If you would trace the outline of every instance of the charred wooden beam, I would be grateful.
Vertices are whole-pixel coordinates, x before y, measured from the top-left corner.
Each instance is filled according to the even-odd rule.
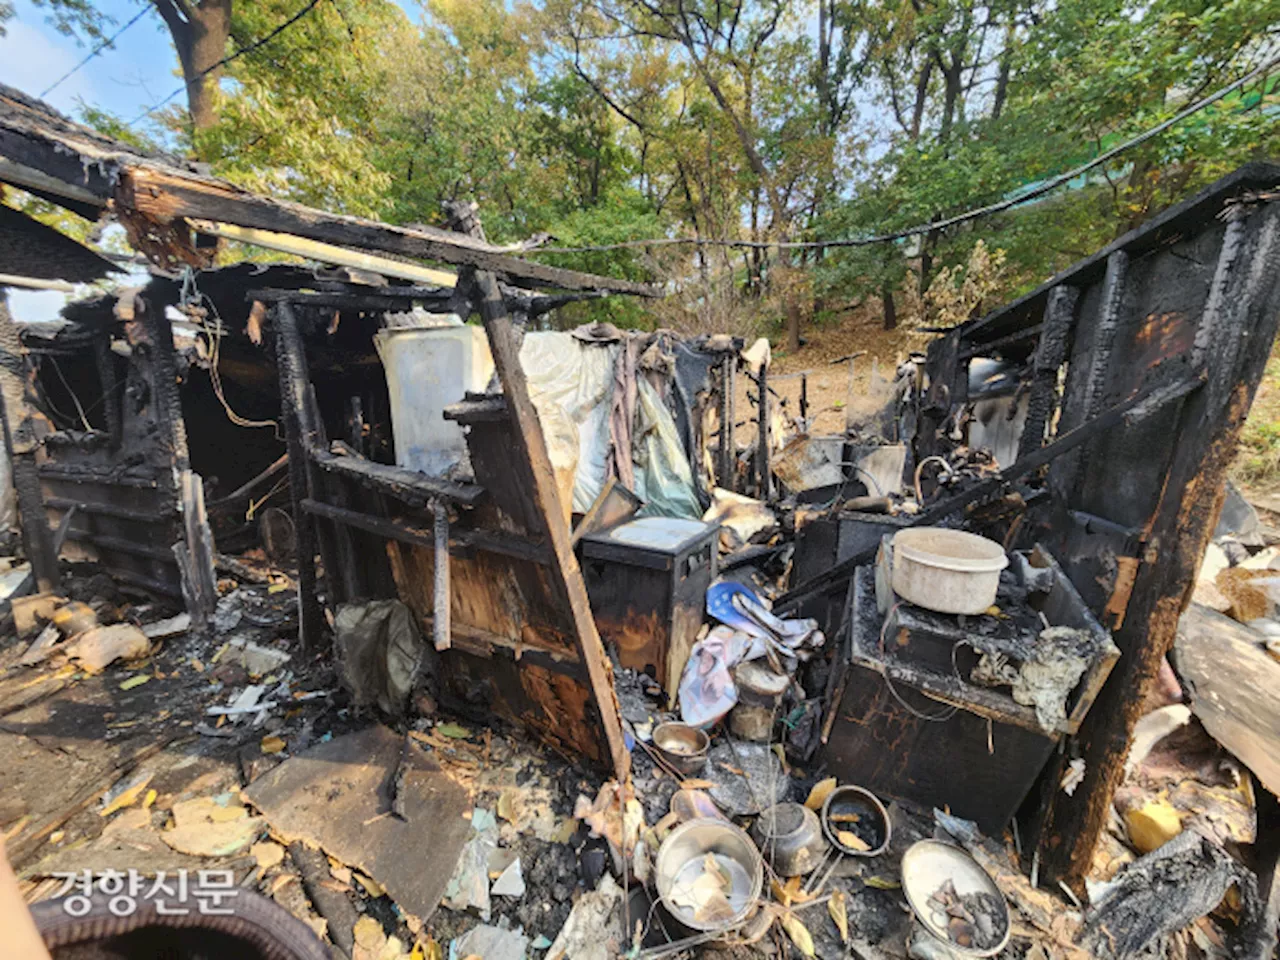
[[[570,541],[570,532],[540,420],[532,402],[510,318],[495,277],[488,271],[478,271],[474,277],[479,296],[478,308],[490,342],[490,348],[515,429],[516,447],[514,454],[525,461],[531,472],[533,484],[530,494],[542,520],[554,557],[549,569],[551,581],[567,603],[577,648],[589,677],[600,724],[617,779],[625,783],[630,774],[630,756],[623,736],[620,711],[613,683],[613,673],[595,625],[581,571]]]
[[[488,244],[457,233],[424,227],[405,228],[339,215],[255,195],[226,182],[171,168],[126,164],[116,192],[117,203],[136,210],[151,220],[166,223],[190,217],[267,230],[351,248],[381,251],[415,258],[474,267],[499,274],[517,285],[660,296],[660,291],[651,285],[587,274],[515,258]]]
[[[101,503],[61,497],[48,497],[44,499],[44,506],[54,509],[67,510],[76,507],[81,512],[92,515],[110,516],[117,519],[148,523],[166,523],[179,514],[175,504],[160,504],[154,509],[146,510],[120,506],[108,503]]]
[[[295,530],[298,575],[299,639],[303,650],[310,652],[318,651],[323,620],[318,598],[315,569],[316,537],[314,520],[300,507],[309,490],[306,462],[306,442],[300,417],[306,405],[306,373],[305,358],[295,316],[287,301],[275,306],[276,361],[280,376],[281,412],[286,434],[290,490]]]
[[[762,501],[767,502],[772,499],[772,476],[770,450],[769,394],[768,381],[768,362],[761,365],[758,381],[758,426],[757,447],[758,495]]]
[[[1134,577],[1123,622],[1113,635],[1123,655],[1080,730],[1079,743],[1086,770],[1084,781],[1072,797],[1057,793],[1040,840],[1044,873],[1082,890],[1097,842],[1108,823],[1115,791],[1121,781],[1133,728],[1142,713],[1145,697],[1175,639],[1179,617],[1189,600],[1198,567],[1220,511],[1224,481],[1280,322],[1280,204],[1271,203],[1253,212],[1237,206],[1230,216],[1250,218],[1243,251],[1223,244],[1210,288],[1222,290],[1218,308],[1201,313],[1200,324],[1213,324],[1212,332],[1196,338],[1206,344],[1207,380],[1215,386],[1188,397],[1170,426],[1172,458],[1152,496],[1156,504],[1148,522],[1149,535]]]
[[[472,506],[483,494],[485,489],[473,484],[461,484],[429,477],[424,474],[368,460],[360,456],[343,442],[337,441],[332,444],[332,449],[342,451],[343,456],[320,447],[310,447],[307,452],[311,458],[321,469],[348,477],[366,484],[414,506],[422,506],[435,498]]]
[[[110,338],[108,333],[94,339],[94,357],[102,391],[108,431],[111,436],[111,446],[117,449],[123,438],[123,415],[119,383],[116,375],[115,360],[110,348]]]
[[[1018,458],[1026,456],[1043,445],[1046,431],[1056,405],[1055,401],[1060,367],[1065,363],[1079,290],[1065,285],[1055,288],[1050,294],[1043,323],[1038,327],[1040,334],[1033,365],[1027,415],[1018,450]]]
[[[358,292],[315,292],[292,290],[254,289],[246,292],[246,300],[267,303],[289,302],[297,306],[307,306],[347,311],[381,312],[409,310],[414,302],[424,302],[438,308],[450,308],[453,304],[453,291],[432,290],[430,295],[415,288],[405,288],[409,291],[403,294],[396,288],[380,288],[371,288],[370,293]]]

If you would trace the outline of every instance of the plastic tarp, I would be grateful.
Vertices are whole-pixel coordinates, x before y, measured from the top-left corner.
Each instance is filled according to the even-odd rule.
[[[541,416],[550,446],[556,442],[571,443],[569,428],[576,430],[578,455],[572,505],[574,512],[586,512],[602,490],[607,474],[609,454],[609,414],[614,383],[614,366],[622,347],[617,343],[586,343],[565,332],[530,332],[524,336],[520,357],[533,401]],[[633,459],[636,469],[636,494],[647,501],[641,516],[666,516],[698,519],[702,512],[695,491],[692,472],[673,417],[652,385],[638,376],[638,399],[633,434]]]

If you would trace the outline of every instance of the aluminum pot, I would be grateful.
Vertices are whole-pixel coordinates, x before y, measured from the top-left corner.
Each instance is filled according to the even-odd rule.
[[[751,829],[751,836],[776,873],[789,877],[807,874],[819,865],[828,848],[818,816],[814,811],[800,804],[788,802],[777,804],[757,818]]]
[[[665,722],[655,727],[652,732],[652,743],[664,760],[679,773],[685,775],[692,775],[701,771],[706,765],[710,741],[708,734],[698,728],[679,722]]]
[[[694,931],[707,932],[732,929],[746,920],[761,895],[763,887],[763,860],[747,834],[738,827],[718,820],[700,819],[678,825],[660,846],[654,868],[657,889],[663,905],[675,920]],[[707,854],[712,854],[720,866],[728,872],[731,883],[726,895],[733,912],[731,917],[710,921],[698,918],[691,907],[681,901],[681,892],[688,892],[700,874]]]

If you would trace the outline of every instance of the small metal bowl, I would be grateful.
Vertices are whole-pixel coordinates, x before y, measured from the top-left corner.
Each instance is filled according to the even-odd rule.
[[[1009,941],[1012,926],[1007,901],[990,875],[970,856],[958,847],[937,840],[927,839],[913,844],[902,857],[901,876],[903,892],[916,917],[929,933],[958,955],[977,958],[994,956],[1002,951]],[[958,894],[982,893],[994,894],[1001,906],[1004,934],[996,945],[985,949],[961,946],[952,940],[946,928],[935,922],[928,901],[947,880],[952,882]]]
[[[691,775],[699,772],[705,767],[711,739],[704,731],[680,722],[664,722],[653,729],[652,742],[662,758],[675,770],[684,775]]]
[[[800,804],[787,802],[775,805],[757,818],[750,831],[760,850],[779,875],[789,877],[807,874],[819,865],[828,848],[817,813]]]
[[[659,896],[665,908],[677,922],[695,931],[710,932],[732,929],[746,920],[760,898],[763,887],[763,862],[758,850],[744,830],[722,821],[701,819],[678,825],[660,846],[655,862],[654,875]],[[735,915],[725,920],[711,923],[697,920],[689,907],[674,902],[672,894],[701,870],[703,860],[709,852],[722,862],[728,861],[731,884],[727,897]]]
[[[821,811],[821,822],[828,841],[845,855],[860,857],[874,857],[882,853],[888,848],[891,836],[891,823],[886,809],[876,796],[862,787],[847,785],[836,787],[828,796]],[[844,814],[856,814],[861,818],[859,826],[865,821],[870,822],[874,843],[863,836],[864,830],[852,830],[831,818]],[[844,829],[857,834],[872,847],[865,851],[841,843],[838,839],[838,833]]]

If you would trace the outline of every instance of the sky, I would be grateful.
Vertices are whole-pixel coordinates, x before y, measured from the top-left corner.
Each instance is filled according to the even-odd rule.
[[[181,86],[177,62],[165,25],[157,13],[150,12],[126,31],[112,48],[103,51],[47,96],[47,101],[62,112],[75,115],[80,100],[130,121]],[[47,22],[47,11],[34,6],[29,0],[15,0],[16,16],[6,24],[7,36],[0,38],[0,81],[37,97],[92,50],[92,44],[78,44],[75,38],[61,34]],[[108,37],[136,15],[141,0],[97,0],[97,7],[117,22],[106,31]],[[396,0],[416,23],[419,18],[417,4],[411,0]]]

